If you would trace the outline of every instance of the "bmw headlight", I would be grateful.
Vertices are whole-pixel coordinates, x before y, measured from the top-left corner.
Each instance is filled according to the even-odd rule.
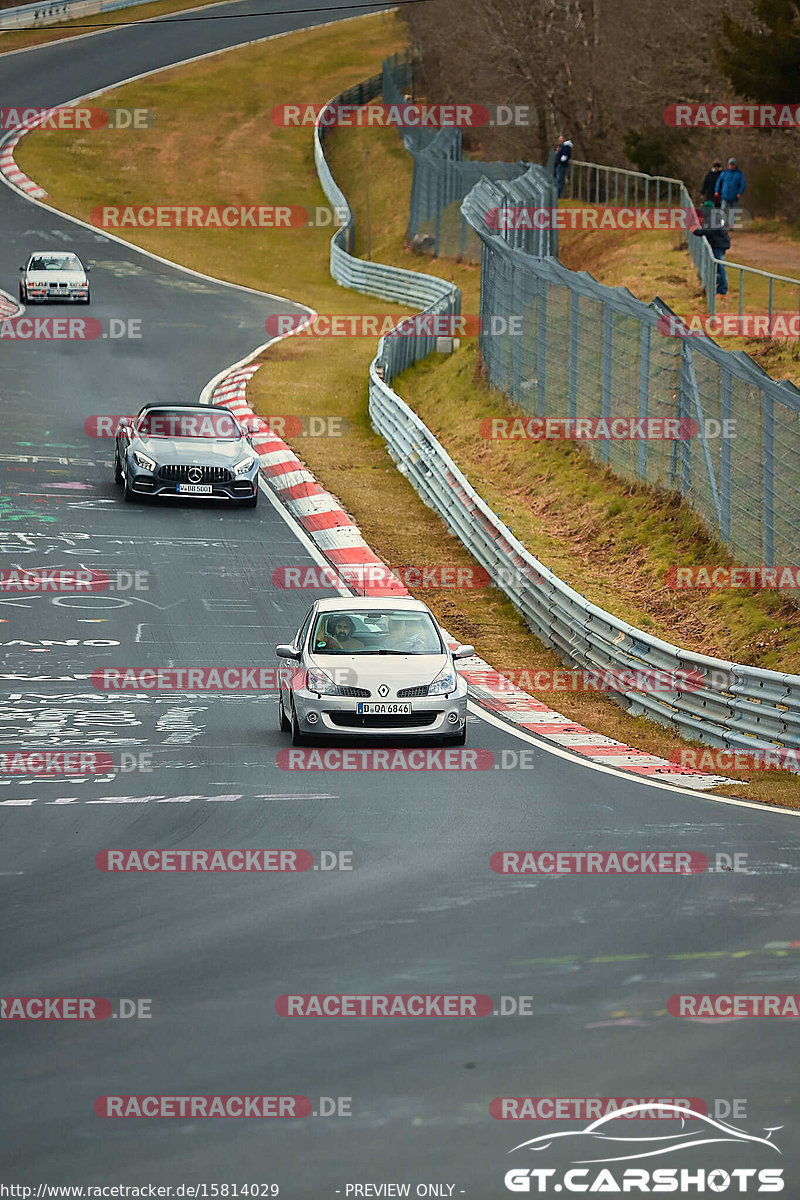
[[[321,670],[317,668],[310,668],[307,673],[307,686],[308,690],[313,691],[321,695],[334,695],[338,694],[338,689],[336,684]]]
[[[236,475],[247,474],[252,468],[256,461],[254,456],[249,456],[235,465],[233,469]]]
[[[137,451],[133,451],[133,458],[137,465],[145,470],[152,472],[156,469],[156,462],[146,455]]]
[[[430,685],[428,689],[428,695],[442,695],[456,690],[457,684],[456,673],[454,668],[449,662]]]

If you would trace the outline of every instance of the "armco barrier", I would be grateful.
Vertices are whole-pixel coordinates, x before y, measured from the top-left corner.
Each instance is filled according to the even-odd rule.
[[[326,159],[323,146],[329,127],[324,124],[326,113],[336,105],[357,105],[369,102],[381,92],[382,76],[377,75],[336,96],[318,116],[314,132],[314,152],[317,171],[325,195],[339,217],[341,228],[332,236],[330,252],[330,268],[333,278],[342,286],[421,309],[425,312],[455,316],[460,314],[461,294],[456,286],[434,276],[366,261],[352,256],[355,227],[354,218],[346,198],[336,184]],[[388,357],[388,379],[414,362],[428,355],[435,348],[436,336],[411,336],[393,339],[392,353]]]
[[[643,714],[687,737],[726,747],[757,749],[800,746],[800,676],[781,674],[692,653],[646,634],[590,603],[541,564],[512,534],[497,515],[484,503],[432,433],[374,369],[381,356],[381,348],[370,369],[370,414],[374,427],[382,434],[396,465],[524,615],[531,629],[569,665],[604,670],[656,670],[701,672],[702,685],[688,692],[621,691],[614,697],[634,714]]]
[[[687,737],[718,746],[753,750],[800,746],[800,676],[778,673],[694,654],[642,632],[590,603],[541,564],[516,538],[479,496],[428,428],[388,385],[396,373],[434,348],[432,337],[382,337],[370,368],[369,405],[372,424],[384,438],[396,465],[524,615],[533,632],[568,664],[579,668],[684,670],[700,671],[704,682],[689,692],[619,691],[614,697],[634,714],[643,714]],[[321,184],[330,203],[341,212],[343,226],[331,238],[331,275],[344,286],[411,305],[426,305],[429,311],[460,312],[459,289],[435,277],[352,258],[355,219],[331,173],[323,149],[325,130],[318,121],[314,135],[315,160]],[[381,78],[377,76],[335,98],[330,104],[365,103],[379,93]],[[402,345],[402,365],[396,348]]]

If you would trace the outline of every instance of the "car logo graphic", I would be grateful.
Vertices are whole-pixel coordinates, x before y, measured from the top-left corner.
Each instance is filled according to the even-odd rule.
[[[200,467],[193,466],[188,469],[187,475],[189,482],[196,484],[200,482],[202,478],[202,471]]]
[[[587,1139],[589,1145],[581,1145],[580,1154],[596,1148],[591,1145],[592,1139],[598,1140],[608,1152],[600,1157],[572,1158],[575,1163],[614,1163],[658,1156],[689,1148],[693,1145],[706,1145],[712,1140],[718,1143],[757,1143],[782,1154],[779,1148],[771,1139],[771,1134],[784,1127],[764,1127],[765,1138],[750,1134],[728,1123],[687,1108],[664,1101],[657,1101],[652,1104],[634,1104],[604,1115],[582,1130],[541,1135],[515,1146],[511,1152],[527,1148],[535,1152],[546,1150],[558,1139]],[[655,1111],[661,1119],[669,1116],[680,1117],[682,1130],[671,1137],[622,1136],[619,1132],[614,1135],[605,1130],[619,1130],[619,1120],[635,1117],[640,1114],[652,1116]],[[685,1127],[687,1119],[698,1123],[699,1128],[689,1132]],[[620,1154],[622,1142],[631,1143],[629,1154]],[[723,1135],[712,1138],[705,1137],[713,1131]],[[608,1142],[615,1143],[608,1151]]]
[[[378,694],[382,697],[386,697],[389,693],[389,688],[387,684],[382,684],[377,688]]]

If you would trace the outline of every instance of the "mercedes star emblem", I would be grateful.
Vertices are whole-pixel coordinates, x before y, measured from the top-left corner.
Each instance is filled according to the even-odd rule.
[[[188,471],[188,478],[189,482],[196,484],[200,482],[202,478],[202,469],[197,466],[191,466]]]

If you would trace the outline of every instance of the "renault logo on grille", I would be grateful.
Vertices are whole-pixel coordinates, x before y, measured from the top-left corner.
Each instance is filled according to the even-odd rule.
[[[382,684],[377,688],[378,694],[382,697],[386,697],[389,693],[389,688],[387,684]]]
[[[202,480],[202,469],[197,466],[191,466],[187,473],[189,482],[196,484]]]

